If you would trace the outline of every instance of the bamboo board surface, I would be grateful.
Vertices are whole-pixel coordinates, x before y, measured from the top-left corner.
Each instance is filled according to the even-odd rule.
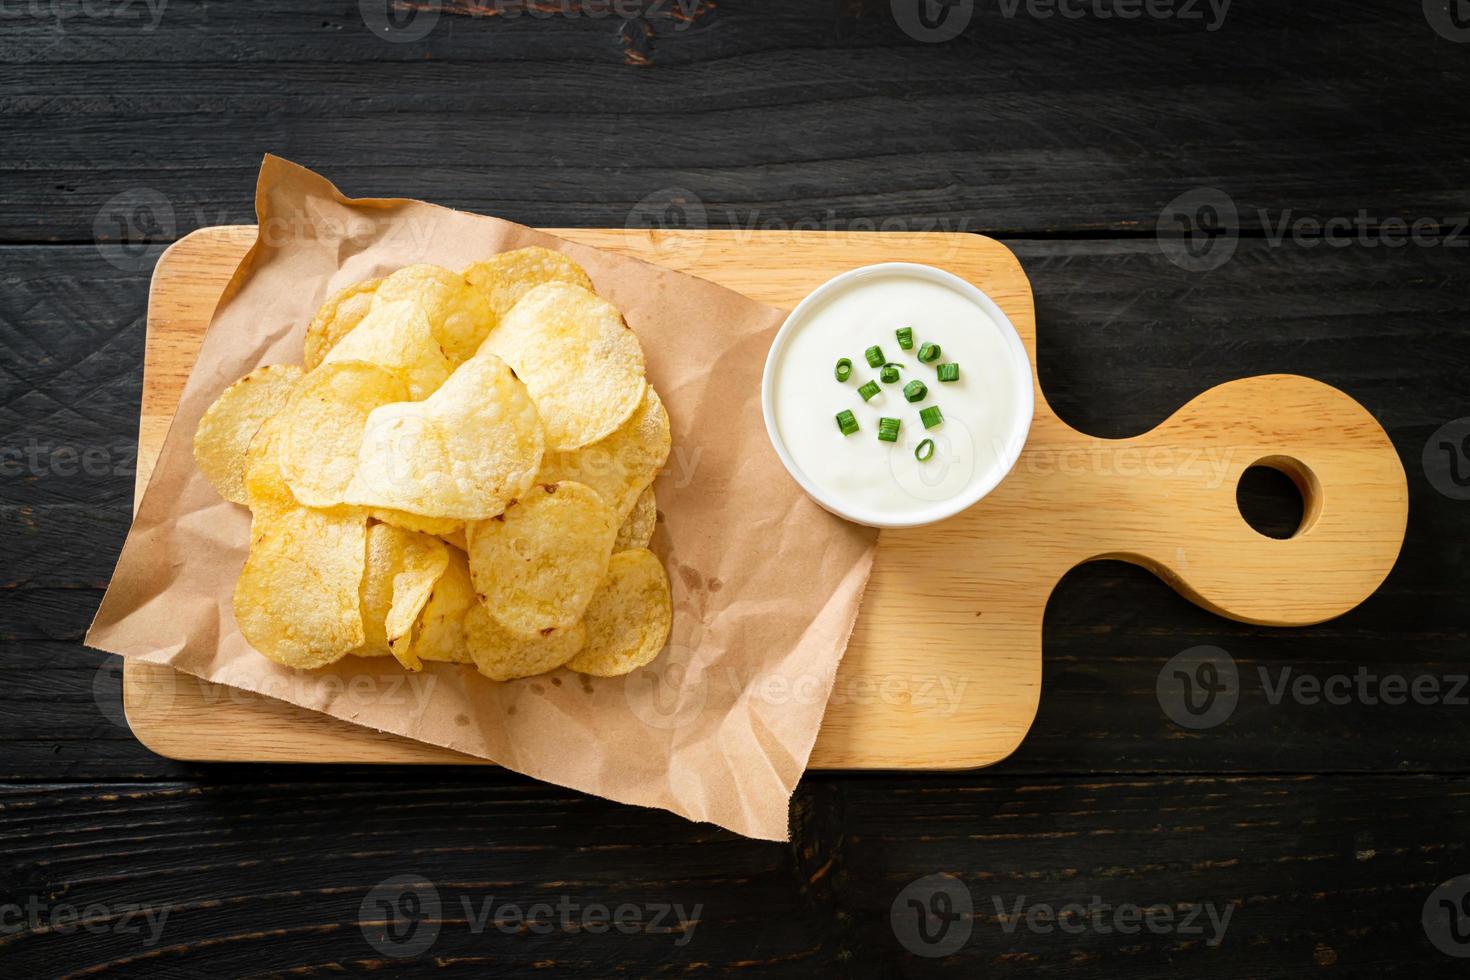
[[[1274,625],[1304,625],[1340,615],[1366,598],[1390,571],[1399,550],[1408,516],[1404,469],[1385,433],[1366,410],[1335,388],[1297,376],[1275,375],[1231,381],[1195,397],[1155,430],[1125,440],[1098,439],[1076,431],[1055,417],[1037,384],[1036,413],[1027,447],[1011,476],[977,506],[938,527],[884,531],[866,596],[810,761],[812,768],[966,768],[995,763],[1018,747],[1035,715],[1040,693],[1042,618],[1053,585],[1073,566],[1099,557],[1122,558],[1149,568],[1191,600],[1226,617]],[[1035,363],[1035,316],[1029,282],[1014,256],[995,240],[963,234],[550,229],[554,235],[698,274],[775,307],[790,308],[820,282],[852,267],[882,261],[914,261],[940,266],[980,286],[1009,314]],[[168,667],[128,662],[124,671],[124,705],[139,740],[165,756],[195,760],[335,762],[474,763],[478,760],[177,673]],[[150,295],[136,494],[140,497],[223,285],[254,238],[253,226],[206,228],[179,241],[158,260]],[[1244,470],[1262,462],[1287,472],[1302,490],[1306,515],[1295,537],[1267,539],[1247,525],[1236,507],[1236,487]]]

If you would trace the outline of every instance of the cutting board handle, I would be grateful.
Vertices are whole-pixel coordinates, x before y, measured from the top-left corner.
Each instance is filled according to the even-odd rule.
[[[1094,557],[1118,557],[1146,566],[1199,605],[1235,620],[1272,625],[1305,625],[1338,616],[1366,599],[1388,575],[1400,551],[1407,520],[1407,489],[1404,468],[1387,434],[1367,410],[1341,390],[1303,376],[1267,375],[1225,383],[1196,397],[1154,430],[1127,440],[1096,440],[1116,464],[1093,473],[1086,491],[1107,503],[1102,512],[1118,522],[1112,529],[1093,528],[1110,545]],[[1304,517],[1298,530],[1286,540],[1268,537],[1251,528],[1239,511],[1235,493],[1243,472],[1260,464],[1287,473],[1302,494]],[[1115,465],[1126,457],[1132,466]]]

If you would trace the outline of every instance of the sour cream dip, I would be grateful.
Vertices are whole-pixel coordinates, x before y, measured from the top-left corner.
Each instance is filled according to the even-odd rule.
[[[886,263],[854,269],[822,284],[793,310],[775,336],[764,368],[762,401],[765,423],[775,450],[792,476],[817,503],[841,517],[874,527],[910,527],[946,519],[975,503],[998,484],[1015,464],[1027,437],[1034,409],[1032,371],[1024,345],[1004,312],[977,287],[941,269],[911,263]],[[957,365],[957,379],[941,382],[940,365]],[[870,365],[865,352],[876,346],[882,354],[880,365]],[[898,330],[912,331],[909,350],[901,347]],[[837,378],[842,359],[852,364],[845,381]],[[878,438],[891,434],[893,419],[900,424],[893,442]]]

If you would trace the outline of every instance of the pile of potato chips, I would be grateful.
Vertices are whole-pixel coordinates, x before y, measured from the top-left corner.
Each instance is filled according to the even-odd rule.
[[[198,466],[223,497],[252,511],[250,551],[233,596],[235,616],[246,640],[268,659],[296,668],[319,668],[347,656],[392,656],[410,671],[431,660],[473,664],[492,680],[511,680],[563,667],[602,677],[624,674],[656,658],[671,629],[671,598],[666,570],[647,547],[657,518],[652,482],[670,452],[670,424],[659,397],[645,379],[642,346],[617,309],[596,295],[584,270],[558,252],[526,247],[456,271],[420,264],[349,287],[323,304],[306,331],[303,364],[258,367],[222,393],[201,419],[193,447]]]

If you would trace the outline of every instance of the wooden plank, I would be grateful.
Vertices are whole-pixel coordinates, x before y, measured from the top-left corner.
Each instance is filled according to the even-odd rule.
[[[1015,750],[1035,714],[1042,617],[1052,586],[1073,565],[1098,557],[1121,557],[1150,568],[1190,598],[1214,612],[1251,622],[1303,625],[1341,614],[1370,594],[1391,567],[1403,536],[1406,502],[1403,471],[1384,432],[1362,408],[1334,389],[1302,378],[1278,376],[1241,380],[1206,392],[1157,429],[1131,440],[1099,440],[1070,429],[1051,412],[1038,386],[1036,417],[1028,446],[1011,477],[992,495],[934,535],[930,529],[884,532],[868,592],[811,760],[815,768],[955,768],[993,763]],[[675,236],[615,230],[561,230],[576,241],[685,268],[772,304],[788,306],[837,271],[874,261],[905,259],[940,264],[983,286],[1009,313],[1034,356],[1035,326],[1028,287],[1019,267],[1001,245],[973,236],[691,233]],[[466,761],[462,758],[277,704],[254,709],[200,694],[208,688],[178,681],[167,668],[129,663],[124,684],[130,722],[144,743],[170,758],[303,761]],[[154,277],[143,405],[146,437],[172,411],[215,296],[248,243],[248,231],[202,231],[169,250]],[[1266,538],[1245,525],[1236,509],[1235,486],[1246,469],[1266,459],[1302,485],[1307,507],[1301,531],[1287,541]],[[142,440],[141,489],[153,450]]]
[[[400,772],[389,794],[376,781],[264,782],[226,771],[202,783],[7,786],[0,789],[0,835],[12,877],[6,901],[52,913],[64,905],[103,905],[106,927],[89,933],[26,928],[0,936],[0,953],[12,975],[325,975],[458,970],[462,975],[731,973],[802,977],[833,974],[1034,977],[1084,969],[1088,975],[1229,978],[1337,969],[1388,976],[1448,975],[1457,962],[1432,947],[1419,920],[1432,889],[1466,871],[1463,832],[1470,810],[1464,779],[1398,776],[996,780],[985,776],[810,779],[797,790],[793,843],[774,845],[505,775]],[[912,881],[940,872],[952,875],[974,911],[963,943],[946,958],[922,958],[899,942],[889,911]],[[400,960],[362,929],[362,903],[381,881],[403,874],[420,875],[440,900],[439,933]],[[996,912],[1094,903],[1112,908],[1165,906],[1173,913],[1166,932],[1125,935],[1074,909],[1067,929],[1011,921]],[[693,929],[598,931],[560,924],[566,906],[681,904]],[[150,910],[162,931],[118,929],[123,906]],[[509,908],[497,930],[494,911],[504,904],[551,924],[528,929]],[[1199,931],[1178,931],[1190,909],[1207,910],[1193,920]]]
[[[627,65],[626,24],[615,16],[473,17],[447,13],[419,42],[387,43],[367,28],[356,4],[209,4],[174,0],[151,29],[143,6],[138,17],[70,17],[60,31],[45,5],[16,5],[5,20],[15,58],[2,58],[0,241],[84,241],[115,236],[128,215],[116,196],[146,188],[166,200],[156,241],[171,241],[201,226],[252,221],[251,194],[260,153],[267,148],[319,169],[351,193],[418,197],[536,225],[623,226],[639,201],[682,187],[699,196],[709,227],[884,226],[892,230],[967,230],[994,234],[1092,231],[1150,234],[1165,204],[1196,185],[1219,187],[1236,199],[1242,227],[1260,232],[1285,216],[1444,219],[1470,211],[1470,196],[1460,180],[1470,149],[1456,99],[1470,78],[1461,50],[1429,28],[1421,4],[1338,3],[1327,17],[1316,0],[1232,5],[1221,28],[1182,18],[1039,17],[983,2],[963,36],[946,44],[921,44],[899,30],[886,0],[770,4],[756,0],[720,0],[685,29],[653,19],[652,69]],[[362,134],[392,134],[366,146]]]

